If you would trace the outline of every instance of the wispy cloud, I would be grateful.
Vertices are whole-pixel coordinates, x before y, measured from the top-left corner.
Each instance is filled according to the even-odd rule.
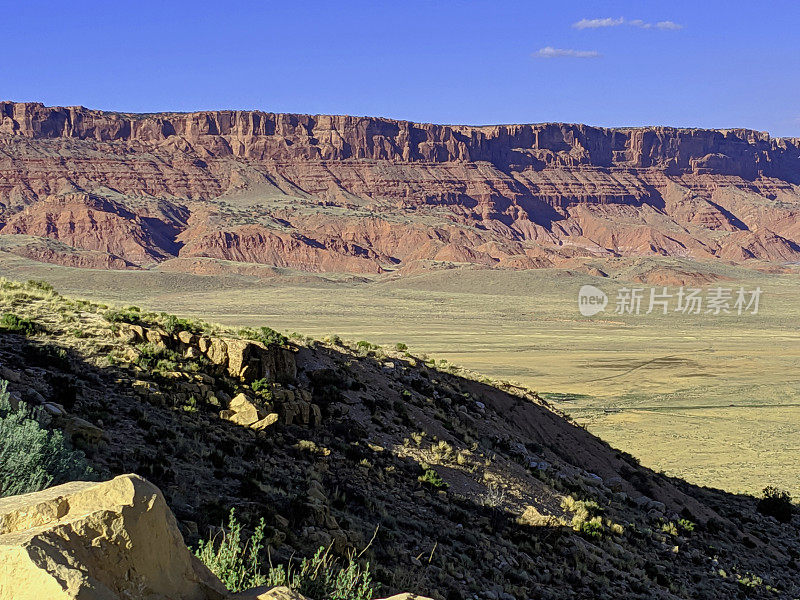
[[[612,18],[581,19],[579,22],[573,23],[572,27],[578,29],[593,29],[598,28],[613,27],[621,25],[625,22],[625,18],[621,17],[616,19]]]
[[[626,25],[643,29],[680,30],[683,26],[675,22],[667,20],[654,23],[647,22],[640,19],[627,20],[623,17],[615,18],[606,17],[608,18],[582,19],[574,23],[572,27],[579,30],[615,27]]]
[[[534,57],[539,58],[596,58],[600,56],[599,52],[592,50],[583,50],[569,49],[555,48],[551,46],[542,48],[533,54]]]
[[[666,20],[668,21],[661,21],[656,23],[656,28],[666,30],[678,30],[684,27],[680,24],[676,23],[672,21]]]

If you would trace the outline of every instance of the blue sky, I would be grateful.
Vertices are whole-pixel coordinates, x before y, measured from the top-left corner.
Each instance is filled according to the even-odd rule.
[[[3,47],[0,63],[0,98],[136,112],[233,108],[285,112],[373,115],[441,123],[578,122],[606,126],[659,124],[704,127],[748,127],[786,136],[800,136],[800,1],[788,0],[764,2],[716,1],[541,2],[537,0],[459,0],[239,2],[169,1],[54,2],[4,0],[0,25]]]

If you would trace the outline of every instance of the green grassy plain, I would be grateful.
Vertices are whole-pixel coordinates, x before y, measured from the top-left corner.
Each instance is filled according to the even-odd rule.
[[[698,266],[726,279],[703,287],[763,288],[758,315],[614,315],[613,297],[632,272],[629,261],[602,263],[613,279],[554,269],[518,272],[454,269],[401,277],[318,276],[296,273],[261,280],[235,276],[204,276],[152,271],[86,271],[41,264],[0,253],[0,275],[16,279],[47,279],[63,294],[191,316],[230,325],[271,327],[317,337],[335,334],[354,341],[364,339],[386,346],[403,341],[413,353],[425,353],[491,376],[535,389],[600,437],[638,457],[646,465],[696,483],[738,492],[758,493],[765,485],[777,485],[800,497],[800,277],[797,273],[776,275],[716,264]],[[577,305],[578,288],[589,282],[613,296],[605,312],[589,318],[580,315]],[[649,263],[688,267],[685,262],[670,260]]]

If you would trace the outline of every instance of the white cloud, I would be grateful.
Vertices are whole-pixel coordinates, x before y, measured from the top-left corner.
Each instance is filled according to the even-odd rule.
[[[615,18],[606,17],[608,18],[582,19],[574,23],[572,27],[580,30],[613,27],[624,25],[645,29],[657,28],[663,30],[678,30],[684,27],[679,24],[668,20],[658,22],[654,24],[638,19],[628,20],[623,17]]]
[[[547,46],[534,53],[533,56],[537,58],[581,58],[595,58],[600,56],[599,52],[593,50],[589,51],[585,50],[567,49],[556,48],[549,46]]]
[[[583,19],[573,24],[573,28],[580,29],[595,28],[612,27],[621,25],[626,21],[621,17],[617,19],[611,18],[587,19]]]

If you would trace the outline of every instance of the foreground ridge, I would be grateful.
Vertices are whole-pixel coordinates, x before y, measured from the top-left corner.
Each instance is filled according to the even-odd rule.
[[[796,509],[784,503],[777,513],[751,497],[703,488],[652,471],[567,420],[533,392],[477,376],[400,349],[379,348],[365,341],[288,339],[269,329],[235,331],[193,320],[129,308],[115,308],[62,297],[46,284],[1,282],[0,309],[5,315],[0,333],[0,378],[9,381],[10,404],[37,409],[44,426],[60,430],[102,479],[137,472],[159,487],[175,515],[179,530],[193,547],[234,510],[250,530],[264,518],[264,542],[275,565],[313,554],[321,545],[342,558],[363,551],[384,594],[409,591],[436,598],[526,599],[599,598],[727,598],[745,592],[754,598],[796,597],[800,591]]]

